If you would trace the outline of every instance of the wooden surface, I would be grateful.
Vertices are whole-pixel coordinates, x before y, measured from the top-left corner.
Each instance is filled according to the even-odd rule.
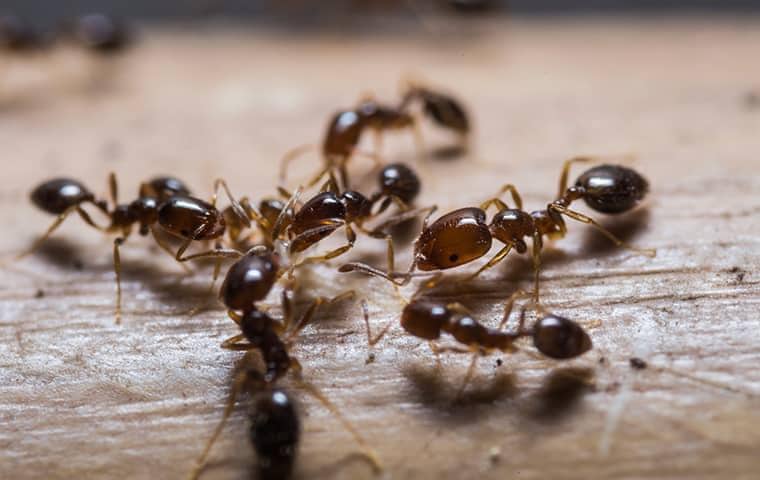
[[[157,173],[177,174],[206,196],[216,175],[228,178],[234,192],[255,197],[272,192],[277,158],[292,145],[318,140],[331,110],[352,104],[364,90],[390,99],[402,74],[412,72],[457,92],[470,106],[477,125],[477,158],[428,165],[420,204],[436,203],[444,210],[480,202],[507,181],[519,185],[529,209],[543,207],[554,195],[561,161],[576,154],[637,154],[633,165],[650,179],[653,190],[645,208],[609,225],[636,245],[658,248],[655,260],[616,249],[584,225],[571,225],[571,234],[545,252],[544,299],[548,307],[585,325],[594,340],[592,352],[568,364],[542,360],[525,353],[484,358],[462,402],[452,404],[469,359],[446,356],[439,372],[425,344],[403,334],[397,323],[375,349],[371,364],[357,304],[348,302],[320,314],[314,325],[306,329],[296,350],[308,379],[320,387],[365,435],[386,466],[385,478],[610,478],[747,479],[760,477],[758,258],[760,167],[760,112],[747,95],[758,87],[760,29],[754,20],[706,19],[633,21],[580,19],[572,21],[523,21],[485,26],[465,34],[342,37],[338,34],[307,37],[237,31],[146,31],[141,45],[120,61],[102,65],[70,51],[31,60],[4,61],[0,123],[3,167],[0,252],[5,257],[24,248],[52,221],[27,202],[28,191],[41,180],[60,175],[77,177],[104,195],[107,172],[118,171],[123,197],[134,195],[139,181]],[[219,343],[236,330],[219,307],[191,318],[175,314],[204,300],[208,273],[188,277],[146,240],[134,237],[123,250],[125,323],[113,324],[114,290],[110,241],[73,218],[39,254],[0,270],[0,478],[183,478],[221,415],[237,354],[220,350]],[[337,463],[356,447],[337,421],[310,397],[300,395],[305,427],[297,478],[372,478],[363,463]],[[497,321],[503,300],[513,289],[530,286],[530,262],[517,255],[476,283],[437,293],[461,300],[492,324]],[[322,265],[305,274],[303,300],[354,288],[369,300],[375,326],[397,320],[400,307],[387,284],[357,276],[338,276]],[[204,478],[247,478],[256,462],[246,436],[245,408],[240,407],[213,452]],[[407,134],[387,138],[385,153],[392,160],[412,160],[414,149]],[[382,263],[382,243],[361,237],[357,250],[346,257]],[[318,160],[308,156],[295,166],[304,178]],[[646,359],[650,368],[639,372],[628,365],[632,355]],[[359,160],[351,167],[360,179],[371,167]],[[427,143],[434,146],[447,138],[427,129]],[[276,291],[267,303],[277,313]],[[408,265],[407,248],[397,264]]]

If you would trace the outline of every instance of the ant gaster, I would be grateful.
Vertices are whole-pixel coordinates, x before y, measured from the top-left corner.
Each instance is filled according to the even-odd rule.
[[[407,273],[386,273],[362,263],[349,263],[340,267],[341,272],[359,271],[384,278],[401,285],[409,282],[415,270],[428,271],[439,271],[456,267],[474,261],[489,252],[494,237],[505,245],[471,277],[475,277],[503,260],[513,248],[519,253],[527,252],[526,237],[533,240],[532,254],[535,276],[535,300],[539,299],[540,252],[543,245],[543,237],[560,238],[567,232],[563,216],[593,226],[618,246],[651,256],[655,254],[654,250],[634,248],[619,239],[593,219],[569,208],[571,202],[583,198],[589,207],[604,213],[618,214],[631,210],[648,192],[648,182],[632,169],[617,165],[603,165],[592,168],[580,176],[574,186],[567,188],[567,180],[570,166],[574,163],[588,161],[588,157],[578,157],[565,162],[561,175],[558,198],[544,209],[529,213],[523,210],[521,197],[514,186],[510,184],[504,186],[499,193],[510,192],[516,207],[511,208],[496,196],[481,204],[479,208],[469,207],[456,210],[444,215],[428,226],[427,217],[423,223],[423,229],[415,244],[413,261]],[[493,218],[489,226],[486,222],[486,211],[490,205],[496,205],[500,210]]]
[[[415,101],[420,103],[423,114],[429,118],[437,125],[442,128],[454,131],[459,137],[461,146],[466,149],[471,129],[471,124],[467,111],[461,102],[452,96],[429,88],[412,81],[407,81],[407,86],[399,107],[399,111],[407,111]]]

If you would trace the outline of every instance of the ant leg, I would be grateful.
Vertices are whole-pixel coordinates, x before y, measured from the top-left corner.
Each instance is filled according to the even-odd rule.
[[[554,204],[550,204],[548,209],[555,211],[577,221],[588,224],[593,226],[619,247],[625,248],[650,257],[656,256],[656,249],[645,249],[634,247],[623,241],[618,238],[591,217],[587,216],[563,206]]]
[[[313,300],[313,301],[309,307],[296,324],[287,335],[286,343],[291,343],[312,320],[316,311],[321,305],[326,304],[330,305],[344,299],[353,297],[356,293],[352,290],[349,290],[331,298],[319,297]]]
[[[347,170],[346,161],[342,161],[338,167],[338,171],[342,185],[344,190],[348,190],[349,188],[348,172]]]
[[[513,247],[511,243],[507,244],[500,250],[485,264],[473,274],[466,279],[471,280],[477,277],[486,270],[491,268],[503,260],[509,253]]]
[[[202,452],[196,460],[196,464],[189,477],[190,480],[197,480],[205,466],[207,457],[233,411],[238,396],[242,390],[247,380],[247,371],[238,372],[232,386],[226,406],[221,420],[213,432]],[[243,361],[248,359],[247,354]]]
[[[101,230],[101,228],[94,224],[88,214],[77,205],[70,207],[58,216],[43,235],[39,238],[26,250],[16,255],[15,259],[18,260],[29,255],[39,248],[66,219],[70,214],[76,211],[85,222],[90,225],[99,230]]]
[[[280,183],[285,183],[287,174],[287,168],[291,161],[310,150],[315,149],[317,145],[310,144],[306,144],[294,148],[290,150],[285,153],[280,161],[280,165],[279,178]]]
[[[322,255],[309,257],[304,259],[294,266],[294,269],[302,265],[312,263],[317,263],[329,260],[337,257],[345,253],[353,247],[356,239],[356,235],[352,228],[348,224],[344,224],[347,243],[344,245],[328,252]],[[315,230],[320,230],[325,227],[317,227],[314,229],[308,230],[294,239],[292,244],[295,244],[299,237],[305,236],[313,234]],[[327,225],[328,229],[331,229],[335,227]]]
[[[460,387],[459,388],[455,397],[455,402],[460,401],[465,391],[467,386],[470,382],[474,373],[477,363],[479,353],[473,353],[472,358],[464,378]]]
[[[115,322],[117,325],[121,323],[121,315],[122,311],[121,306],[122,299],[121,278],[121,268],[120,247],[126,239],[126,237],[119,237],[114,240],[113,249],[113,260],[115,277],[116,287]]]
[[[565,192],[567,188],[568,179],[569,175],[569,171],[572,165],[576,163],[583,163],[591,161],[592,157],[576,157],[569,159],[564,162],[560,177],[557,198],[561,198]]]
[[[526,297],[530,295],[530,293],[521,289],[514,292],[505,303],[503,316],[498,328],[500,330],[502,330],[508,321],[508,320],[513,309],[515,300],[522,297]],[[518,333],[523,331],[524,319],[524,313],[525,309],[523,308],[521,315],[518,331]]]
[[[227,339],[222,342],[221,347],[228,350],[240,350],[244,345],[246,350],[250,349],[250,344],[242,344],[238,342],[245,339],[245,334],[238,334]]]
[[[307,182],[306,187],[306,188],[310,188],[317,184],[324,176],[330,172],[332,167],[331,166],[327,166],[321,170],[313,177]]]
[[[384,336],[390,328],[393,322],[389,322],[373,339],[371,332],[368,307],[366,300],[363,299],[361,302],[361,306],[366,329],[367,336],[368,346],[371,347],[378,343]]]
[[[427,160],[427,152],[422,132],[419,126],[418,118],[414,115],[410,128],[412,132],[414,139],[415,147],[417,154],[418,158],[422,160]]]
[[[238,313],[232,310],[228,310],[227,313],[228,317],[231,319],[239,326],[242,320],[242,315],[238,314]]]
[[[288,201],[281,211],[276,220],[272,228],[272,241],[276,240],[279,236],[283,224],[286,218],[291,217],[293,209],[297,202],[300,195],[301,195],[303,188],[299,186],[296,190],[290,197]]]
[[[382,156],[383,142],[383,133],[379,129],[375,129],[373,133],[374,147],[374,155],[380,157]]]
[[[154,227],[150,227],[150,231],[154,239],[161,249],[168,253],[171,257],[175,257],[175,252],[173,252],[171,248],[159,235],[157,231]],[[179,261],[179,265],[184,269],[186,273],[193,273],[189,266],[184,263],[180,262]]]
[[[533,235],[532,256],[534,275],[534,291],[533,293],[534,303],[539,304],[539,286],[540,280],[541,258],[540,253],[543,246],[543,242],[541,234],[536,230]]]
[[[361,448],[361,456],[365,458],[375,473],[380,473],[383,469],[381,464],[376,454],[368,445],[366,441],[352,424],[342,415],[337,407],[316,387],[304,380],[298,375],[296,379],[298,385],[315,398],[336,417],[346,430],[353,436],[355,441]]]
[[[251,225],[250,219],[246,212],[237,200],[233,196],[226,182],[223,179],[219,178],[214,181],[214,192],[211,201],[212,206],[216,206],[216,202],[218,197],[218,191],[220,186],[223,188],[234,212],[239,219],[241,219],[246,227],[250,227]]]
[[[114,207],[118,204],[118,185],[116,175],[114,172],[110,172],[108,178],[109,190],[110,198]]]
[[[196,240],[200,232],[207,226],[201,224],[191,236],[187,238],[177,251],[174,258],[179,262],[185,262],[193,259],[202,258],[239,258],[245,254],[235,249],[216,248],[212,250],[193,254],[183,257],[183,255],[192,242]]]
[[[512,184],[505,184],[500,189],[495,196],[482,204],[480,208],[485,211],[491,204],[496,204],[499,209],[503,210],[509,208],[500,198],[504,193],[509,192],[517,209],[522,211],[523,204],[522,199],[516,187]]]

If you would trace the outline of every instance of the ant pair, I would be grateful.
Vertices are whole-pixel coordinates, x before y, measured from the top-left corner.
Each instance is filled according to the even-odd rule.
[[[130,235],[134,227],[138,225],[140,235],[146,236],[150,233],[158,245],[184,267],[184,262],[193,259],[208,257],[220,258],[230,255],[231,250],[220,248],[218,244],[215,249],[184,256],[191,243],[199,241],[217,241],[224,235],[226,228],[224,216],[215,206],[219,187],[224,189],[234,209],[243,222],[247,221],[242,208],[233,198],[225,182],[220,179],[215,182],[213,196],[210,203],[192,196],[183,182],[173,177],[157,177],[140,185],[138,198],[127,204],[118,202],[118,188],[115,174],[111,173],[109,179],[111,210],[106,200],[97,200],[94,194],[81,183],[70,178],[57,178],[42,183],[31,192],[31,200],[40,209],[57,217],[44,234],[16,258],[21,258],[34,252],[72,213],[77,213],[86,224],[102,232],[119,234],[113,245],[113,258],[117,295],[115,311],[116,324],[121,322],[121,265],[120,248]],[[111,221],[107,227],[98,226],[82,206],[92,204]],[[161,227],[161,231],[183,241],[175,253],[156,227]],[[218,262],[214,279],[218,273]]]
[[[410,82],[398,106],[384,105],[369,97],[362,99],[356,108],[338,111],[330,119],[322,144],[323,167],[307,184],[307,188],[315,185],[328,173],[337,174],[344,189],[349,188],[347,165],[352,156],[360,155],[373,159],[378,165],[381,161],[380,153],[383,133],[392,130],[410,129],[414,134],[418,152],[424,152],[421,134],[415,115],[409,111],[415,103],[421,104],[421,112],[442,128],[453,130],[459,134],[461,143],[465,146],[470,129],[470,124],[467,113],[460,101],[449,95]],[[285,154],[281,162],[280,173],[280,182],[285,183],[288,166],[292,160],[304,153],[316,147],[312,145],[302,145],[291,150]],[[366,129],[374,132],[376,149],[374,153],[359,152],[358,147],[362,134]]]
[[[113,17],[103,14],[87,14],[64,24],[58,33],[44,33],[36,29],[20,17],[13,15],[6,15],[0,16],[0,47],[13,51],[26,51],[45,49],[58,37],[69,38],[84,47],[93,51],[104,53],[119,51],[128,45],[131,39],[131,34],[125,23]]]
[[[408,284],[417,269],[424,272],[442,271],[472,262],[488,253],[494,238],[505,245],[493,257],[469,278],[474,278],[503,260],[513,249],[520,253],[527,252],[526,238],[532,238],[532,257],[534,269],[534,299],[537,303],[539,298],[540,253],[543,247],[543,237],[562,238],[567,230],[564,217],[591,225],[598,230],[618,246],[650,256],[655,256],[655,250],[635,248],[622,241],[592,218],[569,208],[573,201],[583,199],[590,208],[602,213],[617,214],[629,211],[643,199],[648,191],[648,183],[637,171],[618,165],[601,165],[590,169],[578,177],[574,186],[567,187],[570,167],[575,163],[591,161],[593,157],[576,157],[565,162],[561,173],[557,198],[544,209],[528,213],[522,209],[522,200],[516,188],[510,184],[505,185],[496,197],[489,199],[478,207],[466,207],[447,213],[428,226],[429,214],[424,220],[422,230],[414,246],[414,257],[407,273],[384,272],[368,265],[356,262],[346,264],[340,267],[341,272],[357,271],[384,278],[398,285]],[[493,204],[500,210],[492,219],[490,225],[486,223],[486,211]],[[516,208],[511,208],[498,197],[506,191],[511,194]],[[437,282],[434,278],[427,284],[432,287]]]
[[[264,245],[253,248],[239,259],[230,267],[220,290],[220,298],[228,310],[228,316],[240,327],[241,333],[225,340],[221,347],[231,350],[246,351],[241,370],[234,383],[222,418],[198,459],[191,478],[197,478],[204,466],[206,458],[232,412],[238,396],[242,392],[266,391],[257,403],[252,428],[254,445],[260,458],[260,465],[281,473],[277,478],[286,478],[292,467],[294,452],[298,439],[298,423],[295,410],[284,391],[274,388],[275,383],[289,372],[293,373],[298,384],[318,400],[336,416],[364,450],[362,456],[368,460],[375,470],[380,470],[378,461],[356,429],[343,417],[335,406],[315,387],[301,379],[301,365],[289,352],[292,344],[302,329],[310,323],[318,308],[324,304],[333,304],[353,296],[355,292],[349,291],[330,299],[319,297],[314,300],[297,322],[293,321],[293,312],[287,289],[283,290],[282,297],[283,321],[276,321],[267,313],[259,309],[256,304],[268,296],[281,273],[280,256]],[[264,364],[264,372],[251,366],[253,352],[258,352]],[[267,441],[280,426],[285,429],[276,441]],[[272,410],[278,414],[271,421],[266,419]]]
[[[404,300],[405,305],[400,318],[400,325],[408,334],[428,341],[431,349],[437,358],[440,352],[472,353],[473,357],[457,396],[461,396],[473,375],[478,357],[487,355],[493,352],[512,353],[517,350],[515,342],[523,337],[531,338],[534,346],[541,354],[552,359],[563,360],[575,358],[584,354],[592,348],[592,341],[584,329],[574,321],[549,312],[532,300],[532,307],[539,315],[532,328],[525,328],[525,315],[527,307],[521,309],[517,331],[509,332],[503,330],[510,317],[515,301],[519,298],[532,296],[532,293],[518,290],[505,303],[503,316],[498,328],[487,327],[474,318],[470,310],[458,302],[444,302],[432,299],[419,298],[419,290],[408,302]],[[373,346],[380,341],[390,328],[389,323],[374,339],[371,334],[368,309],[366,302],[362,302],[365,323],[369,345]],[[441,347],[436,343],[444,332],[464,347],[453,346]]]
[[[420,190],[420,180],[414,171],[402,163],[386,165],[378,176],[379,190],[369,197],[357,191],[351,190],[340,192],[337,183],[332,175],[321,191],[302,204],[298,202],[302,188],[291,194],[280,187],[281,194],[290,196],[287,203],[274,199],[263,199],[256,210],[246,197],[238,203],[250,223],[256,223],[268,248],[276,249],[276,242],[287,247],[288,259],[307,250],[341,228],[345,231],[346,243],[321,255],[308,257],[289,267],[291,271],[298,265],[326,261],[344,254],[355,245],[357,231],[375,239],[383,239],[387,242],[389,265],[393,264],[393,247],[390,236],[386,232],[388,228],[418,216],[428,209],[414,209],[410,207]],[[241,237],[244,226],[235,222],[239,215],[225,212],[234,242],[240,245],[246,245]],[[385,212],[394,203],[399,209],[373,229],[367,229],[364,224]],[[373,212],[375,205],[380,206]]]

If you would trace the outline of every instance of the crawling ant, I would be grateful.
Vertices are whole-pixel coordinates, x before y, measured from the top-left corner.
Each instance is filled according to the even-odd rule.
[[[450,95],[424,86],[413,81],[406,81],[407,85],[399,107],[399,111],[407,111],[416,101],[421,104],[422,113],[438,126],[454,132],[458,135],[460,144],[465,151],[471,130],[471,124],[467,111],[461,101]]]
[[[292,310],[287,292],[283,291],[282,299],[283,321],[277,321],[255,305],[267,297],[281,273],[280,256],[264,245],[253,248],[239,259],[230,267],[220,290],[220,298],[228,310],[228,316],[238,324],[242,333],[229,338],[221,344],[224,349],[245,351],[244,367],[233,386],[223,417],[198,460],[192,478],[197,478],[211,449],[232,411],[238,394],[242,391],[251,391],[251,383],[269,389],[289,372],[294,373],[299,384],[315,397],[333,413],[366,451],[364,455],[376,470],[380,468],[374,454],[367,449],[366,442],[330,401],[314,387],[300,379],[301,365],[289,352],[290,345],[303,328],[309,324],[319,306],[326,303],[331,304],[354,295],[352,290],[331,299],[320,297],[314,300],[297,322],[292,322]],[[265,447],[265,457],[276,461],[276,468],[290,468],[292,457],[273,457]],[[264,373],[249,367],[250,353],[259,352],[264,365]],[[257,451],[266,443],[254,441]]]
[[[110,197],[113,208],[109,211],[108,202],[96,199],[94,194],[76,179],[58,178],[44,182],[31,191],[31,200],[38,208],[57,217],[47,231],[26,250],[16,257],[21,258],[35,251],[71,214],[76,212],[88,225],[98,230],[119,235],[114,241],[113,256],[117,290],[116,308],[115,312],[116,322],[121,323],[121,270],[120,247],[130,235],[134,226],[138,225],[140,234],[144,236],[151,234],[159,246],[179,262],[205,257],[228,258],[234,251],[220,248],[185,256],[185,252],[192,242],[219,239],[225,232],[225,220],[215,206],[218,188],[222,186],[233,204],[237,205],[223,180],[215,181],[215,191],[211,204],[189,195],[189,189],[180,180],[170,177],[157,177],[141,185],[138,198],[127,204],[119,204],[118,199],[118,186],[114,173],[109,176]],[[110,219],[108,227],[97,226],[82,206],[90,203]],[[165,232],[184,241],[175,253],[156,230],[157,225]]]
[[[401,327],[409,334],[428,341],[432,350],[436,356],[441,352],[448,351],[459,353],[475,353],[459,393],[463,392],[473,373],[478,355],[487,355],[493,352],[511,353],[516,350],[515,342],[524,337],[532,338],[534,347],[544,356],[560,360],[576,358],[592,349],[592,341],[583,328],[574,321],[549,312],[536,303],[532,304],[540,315],[532,328],[525,328],[525,316],[526,308],[522,308],[517,331],[509,332],[502,330],[512,311],[514,302],[517,298],[530,296],[530,293],[520,290],[513,294],[505,304],[504,314],[498,328],[487,327],[475,319],[467,308],[458,302],[449,303],[431,299],[413,298],[411,302],[406,303],[400,318]],[[371,335],[367,305],[364,301],[362,304],[369,345],[374,345],[384,336],[391,325],[386,326],[374,339]],[[443,333],[452,336],[455,341],[467,347],[440,347],[435,343]]]
[[[132,39],[132,34],[124,21],[106,14],[98,13],[90,13],[82,16],[76,19],[69,25],[67,29],[74,40],[82,46],[92,51],[104,54],[113,53],[122,50],[129,45]]]
[[[629,211],[641,201],[648,191],[648,182],[634,170],[618,165],[602,165],[594,167],[579,176],[574,186],[566,187],[571,164],[592,160],[588,157],[578,157],[565,162],[561,175],[557,199],[547,205],[546,209],[529,212],[522,210],[522,200],[516,188],[510,184],[505,185],[499,193],[510,192],[516,208],[511,208],[497,196],[486,201],[478,207],[468,207],[449,212],[428,226],[429,213],[423,224],[423,228],[415,244],[412,264],[406,273],[385,272],[361,263],[349,263],[339,267],[341,272],[359,271],[384,278],[398,285],[404,285],[410,281],[415,270],[426,272],[445,270],[469,263],[487,254],[494,238],[505,245],[493,257],[469,278],[473,278],[502,261],[513,248],[519,253],[527,252],[526,237],[533,239],[532,254],[535,281],[534,298],[538,302],[539,294],[540,252],[543,246],[543,237],[562,238],[567,230],[564,217],[592,225],[618,246],[650,256],[655,256],[655,250],[635,248],[619,239],[592,218],[568,208],[573,201],[583,199],[590,208],[603,213],[618,214]],[[486,223],[486,209],[495,204],[500,210],[492,219],[490,225]],[[430,280],[429,285],[434,285],[436,280]]]
[[[356,108],[338,111],[331,117],[322,145],[323,167],[307,184],[307,188],[315,185],[327,174],[338,175],[342,189],[349,189],[347,163],[353,156],[358,155],[369,157],[379,164],[380,160],[379,152],[383,132],[402,129],[411,129],[415,135],[418,148],[420,148],[421,140],[414,117],[400,109],[387,105],[383,105],[369,98],[362,101]],[[288,166],[291,161],[305,152],[314,148],[314,145],[304,145],[295,148],[286,153],[281,162],[280,177],[281,184],[285,182]],[[375,134],[376,152],[372,154],[357,151],[362,134],[366,130],[371,130]]]
[[[276,388],[257,395],[253,409],[249,414],[250,426],[250,438],[258,457],[259,478],[263,480],[270,479],[282,479],[289,478],[292,472],[297,448],[300,440],[301,426],[296,406],[290,396],[284,389]]]
[[[16,52],[29,51],[39,49],[47,45],[47,40],[44,35],[37,30],[23,19],[14,15],[0,15],[0,48]]]

